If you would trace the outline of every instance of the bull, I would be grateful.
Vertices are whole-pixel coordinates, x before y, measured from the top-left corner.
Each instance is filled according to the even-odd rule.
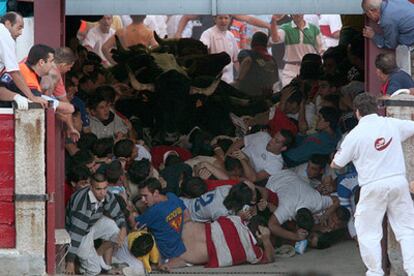
[[[200,41],[188,38],[180,39],[160,39],[155,32],[155,38],[159,44],[158,48],[150,50],[141,45],[132,46],[128,49],[124,49],[116,38],[118,48],[113,50],[113,58],[118,64],[113,69],[114,76],[122,80],[128,79],[134,89],[143,93],[152,94],[150,97],[154,107],[152,119],[156,122],[156,132],[163,133],[170,132],[186,133],[196,125],[215,135],[221,134],[234,135],[234,128],[228,114],[233,111],[237,105],[230,98],[249,100],[247,97],[231,86],[220,80],[222,69],[231,62],[228,53],[208,54],[207,47]],[[140,117],[150,115],[140,113]]]

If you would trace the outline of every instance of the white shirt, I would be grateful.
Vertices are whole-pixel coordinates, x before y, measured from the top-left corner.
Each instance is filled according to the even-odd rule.
[[[169,17],[168,15],[167,26],[167,33],[169,38],[173,38],[175,35],[177,31],[178,26],[180,21],[183,16],[184,15],[170,15]],[[181,34],[182,39],[183,38],[190,38],[192,35],[193,21],[189,20]]]
[[[150,162],[152,159],[151,155],[147,148],[139,144],[137,144],[135,145],[138,150],[138,156],[134,159],[137,161],[144,159],[148,159]]]
[[[103,33],[99,27],[100,26],[95,26],[89,30],[82,44],[84,46],[88,46],[93,49],[93,52],[100,56],[103,61],[108,62],[106,58],[104,56],[102,52],[102,46],[109,38],[115,34],[115,30],[111,28],[110,29],[108,33]]]
[[[334,158],[334,163],[341,167],[352,161],[356,168],[358,175],[358,181],[360,186],[362,186],[378,180],[397,175],[405,175],[405,162],[401,143],[409,137],[414,135],[414,121],[396,119],[396,118],[381,117],[376,114],[371,114],[361,118],[357,126],[346,136]]]
[[[189,211],[190,215],[192,221],[201,222],[213,221],[217,220],[221,216],[225,216],[229,215],[229,211],[223,204],[224,199],[226,198],[232,186],[230,185],[226,185],[215,188],[217,189],[206,193],[197,198],[189,199],[185,198],[181,198]]]
[[[245,146],[242,150],[249,158],[251,164],[256,173],[265,170],[268,174],[272,175],[280,171],[283,167],[283,159],[281,155],[277,155],[270,152],[266,150],[266,146],[271,139],[271,137],[268,133],[264,132],[259,132],[252,134],[244,136],[244,144]]]
[[[94,204],[95,211],[97,211],[98,208],[103,205],[105,199],[103,199],[100,201],[98,201],[98,200],[95,196],[91,190],[89,190],[88,193],[89,198],[91,203]]]
[[[143,23],[149,28],[157,33],[157,34],[160,38],[164,38],[167,34],[167,16],[163,15],[147,15]]]
[[[321,15],[313,14],[304,15],[304,19],[308,22],[317,26],[321,30],[322,38],[323,49],[325,50],[330,47],[334,47],[339,45],[339,39],[334,38],[324,35],[324,31],[329,28],[331,35],[335,32],[340,31],[342,27],[342,23],[341,18],[339,14],[319,14]]]
[[[290,170],[282,170],[276,174],[272,175],[267,182],[266,187],[277,194],[279,199],[279,203],[277,208],[274,213],[280,224],[282,224],[287,221],[295,218],[297,211],[302,208],[308,208],[314,215],[326,209],[333,204],[330,196],[323,196],[304,181],[295,173]]]
[[[342,23],[341,18],[339,14],[321,14],[319,17],[319,26],[322,30],[321,32],[322,34],[323,47],[326,51],[329,47],[333,47],[338,46],[339,42],[339,39],[330,37],[329,36],[325,36],[323,32],[323,28],[325,27],[330,29],[331,34],[341,30],[342,26]]]
[[[232,83],[234,81],[233,68],[233,63],[237,61],[237,56],[239,51],[236,40],[233,34],[229,31],[220,31],[217,26],[213,26],[202,33],[200,40],[202,42],[208,47],[210,53],[213,54],[222,52],[226,52],[230,56],[231,60],[230,64],[227,65],[223,70],[222,80],[228,83]]]
[[[7,72],[19,71],[19,68],[16,55],[16,43],[15,41],[12,37],[9,31],[4,25],[5,24],[0,24],[0,72],[2,72],[5,68],[6,72]]]

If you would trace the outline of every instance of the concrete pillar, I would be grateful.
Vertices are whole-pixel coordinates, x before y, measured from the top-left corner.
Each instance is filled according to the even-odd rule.
[[[16,249],[4,249],[0,251],[0,259],[1,275],[46,275],[46,269],[45,254],[46,234],[45,195],[46,188],[45,169],[45,111],[42,109],[30,109],[26,111],[15,110],[15,202],[16,218],[15,222],[16,228]]]
[[[401,119],[412,120],[414,119],[414,96],[408,95],[400,95],[394,97],[390,100],[387,101],[387,116]],[[388,223],[388,254],[391,265],[391,270],[390,275],[401,276],[406,275],[403,268],[403,264],[400,245],[396,240],[393,231]],[[405,158],[405,162],[407,174],[407,180],[410,182],[414,180],[414,138],[412,137],[403,142],[403,149]]]

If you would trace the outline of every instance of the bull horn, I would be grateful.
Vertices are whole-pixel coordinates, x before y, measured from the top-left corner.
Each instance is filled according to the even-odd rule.
[[[153,92],[155,91],[155,88],[153,83],[144,84],[139,82],[129,67],[127,67],[128,75],[131,85],[135,90],[139,91],[143,91],[145,90]],[[142,68],[138,71],[141,71],[145,68]]]
[[[156,31],[152,32],[154,33],[154,38],[159,45],[163,44],[164,42],[164,40],[158,36],[157,32]]]
[[[212,95],[214,93],[218,86],[220,82],[221,78],[221,73],[208,87],[204,88],[201,88],[192,86],[191,85],[189,94],[191,95],[198,94],[202,94],[208,96]]]

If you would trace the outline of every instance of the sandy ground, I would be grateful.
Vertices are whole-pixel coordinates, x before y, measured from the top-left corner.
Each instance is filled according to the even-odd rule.
[[[196,266],[187,268],[174,270],[171,274],[196,275],[252,275],[273,275],[328,276],[351,276],[364,275],[365,268],[360,257],[358,249],[355,242],[351,241],[346,241],[324,250],[309,250],[303,255],[299,255],[289,258],[277,258],[274,263],[263,265],[245,265],[226,268],[208,269],[200,266]],[[156,275],[163,274],[154,272]]]

